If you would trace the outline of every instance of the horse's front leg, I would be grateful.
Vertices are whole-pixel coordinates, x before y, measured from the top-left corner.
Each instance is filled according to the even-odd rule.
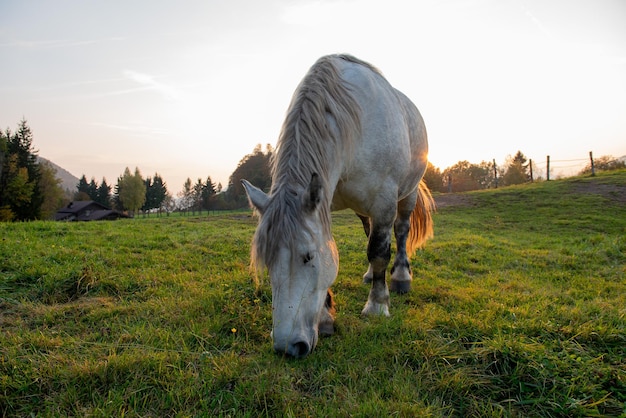
[[[372,285],[367,302],[362,312],[365,315],[380,315],[389,316],[389,292],[386,281],[386,272],[391,256],[391,225],[378,225],[374,222],[370,231],[367,252],[368,259],[372,276]]]
[[[335,304],[331,290],[329,288],[327,295],[326,300],[321,312],[318,328],[319,335],[326,336],[334,335],[335,306]]]

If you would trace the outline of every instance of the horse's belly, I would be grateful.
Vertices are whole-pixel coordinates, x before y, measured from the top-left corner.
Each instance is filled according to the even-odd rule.
[[[393,181],[378,179],[371,177],[362,177],[357,181],[340,181],[335,190],[331,206],[331,210],[336,211],[336,210],[351,209],[357,213],[367,216],[371,216],[383,207],[388,206],[391,208],[395,208],[398,198],[398,186],[397,182]]]

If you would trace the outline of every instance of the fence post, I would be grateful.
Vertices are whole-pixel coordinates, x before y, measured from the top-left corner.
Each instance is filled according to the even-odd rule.
[[[531,183],[534,182],[533,176],[532,159],[529,160],[530,175],[530,179]]]
[[[495,183],[495,188],[498,188],[498,183],[497,168],[495,158],[493,160],[493,167]]]
[[[595,176],[595,169],[593,157],[592,151],[590,151],[589,154],[591,165],[591,176]]]
[[[550,179],[550,157],[548,154],[547,159],[547,181],[551,180]]]

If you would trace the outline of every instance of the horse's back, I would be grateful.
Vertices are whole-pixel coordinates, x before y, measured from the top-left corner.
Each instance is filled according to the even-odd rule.
[[[361,130],[354,147],[352,156],[347,158],[333,201],[333,207],[339,209],[347,207],[365,215],[370,215],[376,206],[383,206],[389,202],[394,203],[415,190],[426,168],[427,150],[427,138],[423,120],[416,106],[404,94],[397,90],[374,68],[357,62],[343,60],[340,64],[342,68],[342,77],[348,85],[361,109]]]

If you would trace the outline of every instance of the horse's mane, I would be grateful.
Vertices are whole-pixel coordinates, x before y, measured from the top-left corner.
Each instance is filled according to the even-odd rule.
[[[323,189],[319,208],[323,231],[329,238],[331,233],[330,202],[332,198],[328,175],[342,156],[350,153],[360,130],[361,109],[355,99],[349,85],[342,77],[338,63],[342,60],[362,65],[377,73],[374,67],[349,55],[332,55],[320,58],[311,68],[295,91],[285,119],[271,163],[272,186],[270,192],[270,199],[261,219],[253,240],[252,253],[252,264],[258,268],[264,266],[271,267],[276,259],[279,248],[284,245],[293,249],[298,232],[304,227],[302,202],[313,174],[318,174]]]

